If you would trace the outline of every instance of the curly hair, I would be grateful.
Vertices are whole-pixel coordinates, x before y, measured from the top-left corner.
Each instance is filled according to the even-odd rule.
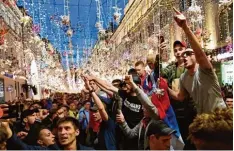
[[[204,114],[206,113],[197,116],[189,127],[189,137],[187,137],[193,141],[193,139],[199,139],[203,141],[204,143],[203,148],[200,149],[218,149],[214,147],[216,146],[214,142],[218,143],[220,147],[223,146],[232,146],[233,142],[233,110],[229,108],[220,109],[218,108],[215,110],[210,114]]]

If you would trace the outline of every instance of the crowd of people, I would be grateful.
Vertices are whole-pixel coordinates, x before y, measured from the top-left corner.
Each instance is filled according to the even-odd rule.
[[[8,104],[1,104],[2,116],[0,120],[0,144],[1,150],[58,150],[62,149],[67,150],[179,150],[188,149],[211,150],[216,149],[231,150],[233,146],[233,112],[231,103],[233,98],[230,91],[223,95],[212,65],[203,51],[196,37],[188,26],[185,16],[175,9],[175,22],[183,29],[192,48],[187,47],[186,43],[179,41],[175,41],[173,46],[176,62],[172,63],[165,68],[161,68],[160,59],[159,54],[147,55],[147,61],[136,60],[135,67],[130,69],[124,79],[116,79],[109,83],[96,76],[83,74],[80,76],[85,84],[80,94],[53,93],[46,99],[36,102],[21,100],[21,101]],[[158,51],[163,51],[165,48],[162,42]],[[150,72],[145,70],[146,65],[150,68]]]

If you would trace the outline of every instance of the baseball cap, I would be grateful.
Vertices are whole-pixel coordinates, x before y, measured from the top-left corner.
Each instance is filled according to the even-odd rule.
[[[98,108],[96,104],[93,105],[95,106],[93,106],[89,109],[93,112],[99,111],[98,110]]]
[[[160,121],[154,121],[149,125],[147,133],[146,132],[147,136],[149,136],[155,134],[157,134],[163,136],[169,135],[176,132],[176,131],[167,126],[163,121],[159,120]]]
[[[179,44],[186,48],[187,46],[187,44],[183,41],[176,40],[173,45],[174,48],[175,46],[175,45]]]
[[[25,117],[35,114],[33,113],[37,113],[40,111],[37,109],[32,109],[34,110],[26,109],[28,110],[24,110],[22,114],[22,119],[27,118]]]

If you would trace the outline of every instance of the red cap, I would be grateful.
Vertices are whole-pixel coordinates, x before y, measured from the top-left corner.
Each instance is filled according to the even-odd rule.
[[[174,45],[180,44],[181,46],[186,48],[187,46],[186,42],[182,41],[176,40],[173,45],[174,48],[176,46]]]

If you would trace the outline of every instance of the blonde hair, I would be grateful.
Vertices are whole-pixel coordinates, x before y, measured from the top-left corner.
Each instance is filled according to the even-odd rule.
[[[148,56],[147,54],[147,60],[146,58],[147,63],[150,62],[150,63],[154,63],[155,61],[155,56],[153,54],[149,54]]]

